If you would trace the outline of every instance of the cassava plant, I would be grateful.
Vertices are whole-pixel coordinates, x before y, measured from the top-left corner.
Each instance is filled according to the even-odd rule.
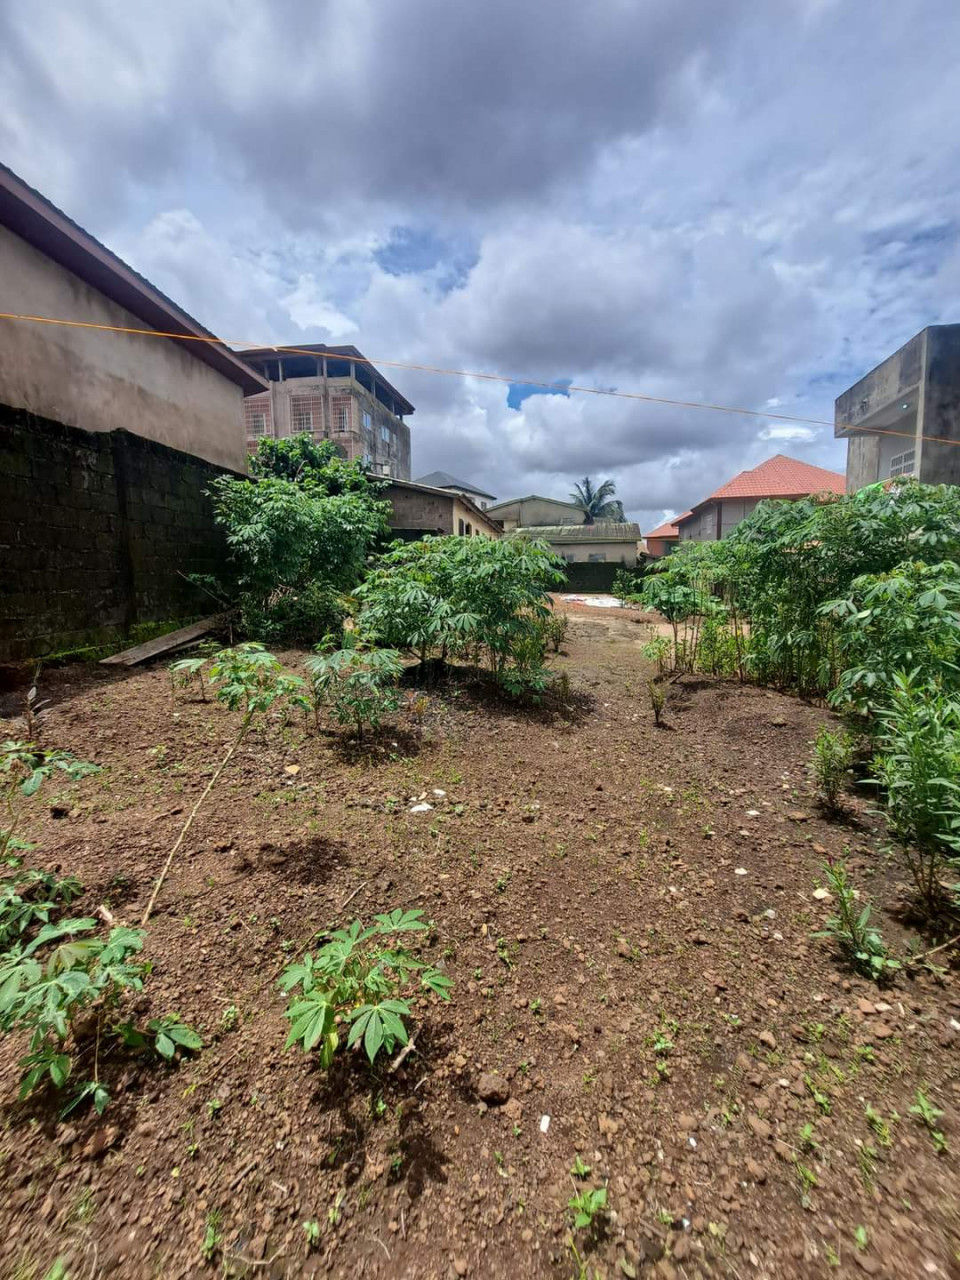
[[[826,862],[823,867],[824,879],[836,902],[836,914],[826,921],[824,929],[812,936],[831,938],[842,954],[855,970],[879,983],[889,979],[901,966],[900,962],[890,956],[878,928],[870,923],[872,911],[869,902],[861,907],[849,876],[845,858],[837,858]]]
[[[293,707],[306,711],[309,707],[302,679],[284,673],[281,663],[259,643],[247,642],[236,647],[223,650],[215,655],[208,673],[209,682],[215,689],[215,697],[232,711],[241,713],[241,719],[236,733],[224,757],[214,771],[183,826],[164,864],[141,920],[141,927],[146,925],[174,859],[200,809],[257,718],[276,708],[286,711]]]
[[[202,701],[207,701],[205,684],[203,678],[203,669],[208,659],[204,656],[196,656],[179,660],[170,665],[171,683],[174,690],[178,686],[187,687],[194,676],[198,682]]]
[[[43,750],[30,742],[8,740],[0,746],[0,805],[3,809],[6,826],[0,830],[0,859],[5,859],[9,853],[24,847],[17,834],[28,801],[38,793],[49,777],[61,774],[69,781],[75,781],[100,771],[99,765],[78,760],[69,752],[61,750]]]
[[[60,878],[51,873],[33,868],[21,868],[18,859],[11,859],[16,864],[11,874],[0,879],[0,951],[4,951],[19,939],[24,938],[34,926],[49,924],[52,914],[68,904],[82,892],[82,885],[73,877]]]
[[[346,632],[341,647],[335,649],[335,637],[327,636],[317,648],[316,654],[306,659],[305,666],[309,672],[315,718],[319,723],[319,708],[326,703],[338,724],[354,726],[358,740],[363,738],[364,727],[377,730],[386,716],[396,711],[399,705],[398,681],[403,669],[401,656],[396,650],[365,648],[359,641],[355,632]]]
[[[89,1100],[101,1114],[111,1098],[100,1076],[100,1064],[111,1044],[122,1043],[137,1050],[152,1047],[162,1058],[171,1059],[177,1046],[192,1052],[203,1046],[198,1034],[175,1017],[153,1019],[142,1032],[119,1015],[122,999],[128,993],[140,993],[150,966],[137,958],[143,946],[144,931],[115,926],[105,939],[96,933],[98,922],[92,918],[78,918],[45,924],[27,944],[17,942],[0,960],[0,1031],[27,1030],[30,1034],[29,1051],[22,1059],[21,1098],[48,1081],[59,1091],[72,1079],[77,1083],[63,1111],[64,1115]]]
[[[932,918],[949,905],[950,892],[940,878],[945,865],[960,853],[960,701],[918,685],[914,674],[895,672],[892,678],[888,703],[878,709],[877,751],[872,764],[872,779],[881,790],[885,815],[910,871],[922,906]]]
[[[307,1052],[319,1047],[321,1067],[329,1068],[345,1031],[347,1048],[362,1045],[371,1065],[382,1050],[389,1054],[410,1042],[408,1022],[412,1015],[411,999],[420,992],[429,992],[447,1001],[452,983],[444,974],[416,958],[397,938],[402,935],[426,930],[421,910],[403,911],[399,908],[376,916],[374,924],[366,928],[356,919],[349,928],[321,936],[327,939],[314,953],[306,952],[301,961],[286,967],[279,981],[283,991],[294,993],[284,1014],[292,1023],[285,1048],[298,1044]]]

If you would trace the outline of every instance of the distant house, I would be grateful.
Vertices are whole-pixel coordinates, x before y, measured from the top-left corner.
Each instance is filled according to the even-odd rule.
[[[70,319],[75,326],[10,321],[3,326],[0,368],[0,404],[91,432],[122,430],[236,471],[246,471],[246,450],[242,421],[244,397],[265,390],[263,378],[186,312],[4,165],[0,165],[0,271],[5,309],[28,315]],[[183,338],[146,338],[109,329],[156,330]]]
[[[687,512],[671,521],[667,521],[643,536],[646,552],[648,556],[655,558],[668,554],[677,546],[680,540],[678,521],[687,517],[691,512]]]
[[[530,494],[522,498],[501,501],[488,508],[488,512],[502,524],[505,531],[510,531],[518,528],[565,525],[583,525],[583,510],[572,503]]]
[[[243,413],[248,448],[255,449],[260,436],[284,437],[307,432],[316,440],[332,440],[346,459],[360,461],[375,474],[410,480],[411,432],[403,417],[414,413],[414,407],[355,347],[308,344],[289,351],[273,348],[245,349],[238,354],[264,377],[268,390],[245,401]]]
[[[569,564],[588,563],[604,563],[635,567],[638,560],[638,543],[642,536],[639,525],[629,522],[597,522],[590,525],[529,525],[514,527],[511,536],[546,541],[554,552]]]
[[[676,520],[680,541],[697,541],[718,540],[726,536],[764,499],[795,500],[815,494],[842,494],[845,490],[845,476],[783,455],[775,455],[755,468],[743,471],[691,508],[690,512]]]
[[[490,538],[499,538],[502,533],[501,527],[466,494],[417,482],[392,479],[381,491],[381,497],[392,505],[392,514],[389,522],[392,533],[397,537],[413,540],[428,535],[484,536]]]
[[[846,488],[851,493],[867,485],[899,476],[914,476],[926,483],[960,484],[960,324],[928,326],[841,395],[835,402],[835,436],[847,440]]]
[[[495,495],[487,493],[471,483],[462,481],[443,471],[435,471],[416,479],[416,483],[430,487],[443,489],[458,493],[463,493],[482,509],[487,509],[489,503],[495,501]]]

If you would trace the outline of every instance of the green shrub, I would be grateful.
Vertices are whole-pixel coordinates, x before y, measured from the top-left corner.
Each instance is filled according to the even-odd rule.
[[[811,767],[821,800],[827,809],[835,811],[840,807],[840,798],[851,769],[853,759],[854,741],[849,733],[842,731],[833,731],[822,725],[814,742]]]
[[[421,910],[396,910],[376,916],[374,924],[366,929],[358,919],[347,929],[329,933],[327,943],[283,971],[279,983],[284,992],[299,990],[290,1000],[284,1015],[292,1022],[285,1048],[298,1044],[307,1052],[319,1047],[321,1066],[328,1069],[339,1046],[342,1027],[349,1025],[346,1042],[348,1048],[361,1043],[371,1065],[382,1050],[389,1054],[409,1041],[408,1021],[412,1015],[410,1000],[419,992],[430,992],[447,1001],[452,983],[442,973],[420,961],[396,939],[398,935],[425,930]]]
[[[198,1034],[175,1018],[153,1019],[142,1032],[118,1015],[123,995],[141,991],[150,967],[136,958],[143,945],[144,931],[115,926],[106,939],[96,935],[97,920],[82,918],[44,924],[33,939],[24,945],[18,942],[0,959],[0,1027],[5,1033],[23,1029],[30,1033],[29,1051],[21,1060],[21,1099],[47,1081],[58,1090],[63,1089],[81,1061],[93,1070],[92,1078],[78,1080],[64,1111],[64,1115],[89,1099],[101,1114],[111,1098],[100,1078],[98,1064],[114,1042],[138,1049],[153,1046],[162,1058],[172,1059],[176,1046],[193,1051],[203,1046]],[[91,1059],[80,1040],[93,1037],[96,1047]]]
[[[860,908],[856,893],[850,881],[845,860],[835,859],[824,864],[823,870],[826,882],[837,902],[837,914],[828,919],[823,930],[812,936],[831,938],[855,970],[879,983],[891,977],[901,966],[898,961],[890,957],[879,930],[870,923],[871,907],[868,903]]]
[[[256,482],[220,476],[211,486],[216,520],[224,527],[236,580],[226,591],[237,600],[245,633],[264,639],[308,643],[342,625],[343,607],[339,598],[359,583],[370,549],[386,533],[389,505],[379,501],[363,474],[334,460],[322,467],[300,470],[297,481],[268,474]],[[269,446],[278,450],[287,442],[276,441]],[[292,469],[296,460],[286,459]]]
[[[546,625],[547,635],[555,653],[559,653],[566,638],[569,626],[569,618],[567,613],[556,611],[548,619]]]
[[[355,726],[358,738],[362,738],[364,727],[378,728],[386,716],[396,711],[399,705],[397,682],[403,669],[400,653],[394,650],[382,649],[363,649],[353,631],[344,635],[344,646],[336,651],[333,647],[335,641],[330,636],[318,647],[316,655],[306,659],[305,665],[310,673],[316,715],[321,705],[328,704],[336,723]]]
[[[78,760],[69,752],[61,750],[42,750],[32,743],[7,739],[0,747],[0,804],[6,825],[0,829],[0,859],[5,859],[12,851],[29,847],[16,836],[28,801],[37,794],[49,777],[63,774],[65,780],[74,781],[100,771],[99,765]]]
[[[497,678],[511,662],[529,670],[537,665],[530,656],[538,643],[545,651],[546,637],[536,632],[549,615],[549,591],[562,583],[563,573],[559,561],[545,544],[517,539],[492,539],[449,536],[396,545],[380,559],[356,593],[362,605],[357,628],[370,642],[414,654],[423,662],[435,654],[442,661],[473,656],[485,660]]]
[[[887,821],[902,850],[921,902],[933,916],[944,907],[946,894],[939,878],[945,861],[957,858],[960,846],[960,702],[916,684],[912,675],[899,672],[893,674],[888,703],[878,709],[877,749],[871,775],[882,791]]]
[[[886,701],[894,671],[911,671],[913,684],[943,691],[960,690],[960,566],[953,562],[928,564],[911,560],[882,575],[863,575],[853,581],[848,597],[824,603],[820,612],[838,622],[838,648],[847,666],[840,675],[837,688],[830,694],[831,704],[870,717]]]
[[[643,600],[643,581],[645,569],[638,567],[632,569],[620,568],[615,572],[612,585],[612,594],[624,604],[641,604]]]

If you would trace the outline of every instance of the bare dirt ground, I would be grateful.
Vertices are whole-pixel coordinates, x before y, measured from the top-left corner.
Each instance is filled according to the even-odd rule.
[[[955,973],[910,972],[884,992],[844,970],[826,942],[810,938],[830,909],[812,894],[821,857],[850,848],[856,881],[877,900],[887,940],[902,949],[909,933],[894,917],[898,873],[862,800],[851,799],[847,819],[828,822],[810,795],[805,763],[824,711],[763,690],[687,679],[670,686],[664,729],[654,729],[635,620],[572,609],[569,642],[554,664],[569,673],[573,697],[567,710],[525,711],[499,702],[467,680],[432,693],[422,744],[404,724],[364,750],[297,724],[253,733],[200,816],[162,894],[144,949],[154,966],[143,1000],[154,1015],[175,1010],[204,1033],[203,1053],[168,1069],[124,1056],[104,1066],[116,1099],[101,1120],[87,1111],[59,1121],[53,1097],[17,1102],[19,1035],[1,1043],[0,1275],[41,1280],[58,1257],[78,1277],[569,1277],[582,1273],[569,1241],[574,1158],[591,1168],[577,1186],[607,1187],[607,1219],[574,1237],[584,1276],[957,1276],[960,1240],[957,1036],[960,996]],[[44,740],[102,764],[103,773],[43,799],[28,824],[39,864],[78,874],[86,887],[77,915],[108,901],[117,917],[134,924],[183,819],[231,739],[235,721],[224,708],[172,690],[164,665],[124,672],[70,666],[44,677],[53,704]],[[275,975],[316,931],[396,906],[421,907],[434,924],[423,953],[456,982],[452,1003],[418,1008],[417,1048],[394,1074],[348,1056],[328,1074],[300,1051],[282,1052],[287,1029]],[[919,1085],[940,1110],[948,1150],[941,1155],[911,1109]],[[489,1107],[477,1093],[481,1073],[501,1075],[510,1099]],[[319,1238],[311,1249],[302,1223],[318,1222]],[[429,812],[409,812],[425,792]]]

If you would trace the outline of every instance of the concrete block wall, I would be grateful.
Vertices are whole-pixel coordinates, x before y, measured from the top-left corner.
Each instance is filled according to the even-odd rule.
[[[205,490],[217,475],[234,473],[198,458],[125,431],[88,432],[0,404],[0,663],[19,663],[51,655],[121,645],[146,624],[183,621],[210,612],[212,601],[179,574],[224,572],[228,552]]]

